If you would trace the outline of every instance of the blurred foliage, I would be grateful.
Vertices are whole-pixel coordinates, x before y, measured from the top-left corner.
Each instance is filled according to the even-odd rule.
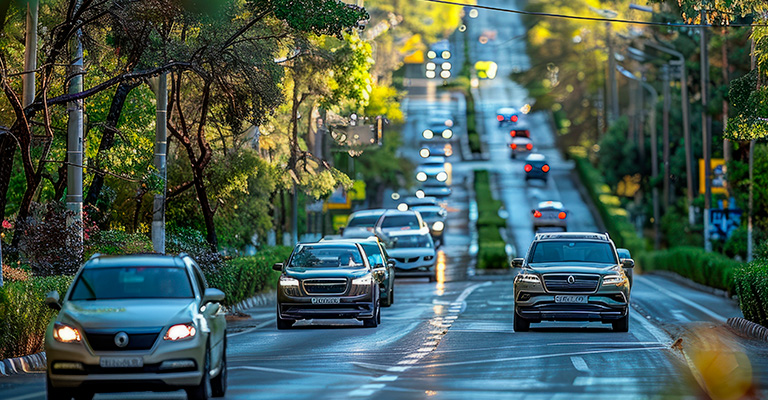
[[[94,254],[98,253],[104,255],[117,255],[154,252],[150,238],[146,235],[141,233],[128,233],[124,231],[112,230],[101,231],[91,236],[91,238],[85,242],[85,251],[84,258],[88,259]]]
[[[477,226],[478,240],[477,269],[505,269],[510,267],[508,256],[506,252],[506,244],[499,231],[506,228],[506,220],[498,215],[503,203],[493,198],[490,181],[491,175],[487,170],[475,170],[474,175],[475,198],[477,202],[478,214]]]
[[[208,271],[205,275],[210,287],[214,287],[224,291],[226,296],[224,302],[228,306],[236,304],[265,289],[275,289],[280,273],[272,269],[272,264],[286,261],[292,251],[291,247],[278,246],[262,249],[254,256],[240,257],[229,260],[214,273]]]
[[[754,150],[754,174],[753,199],[754,203],[753,210],[754,227],[768,233],[768,173],[768,144],[762,143],[756,143]],[[736,205],[743,210],[747,210],[748,206],[750,179],[749,181],[749,167],[748,160],[733,160],[728,165],[728,183],[734,194],[736,199]],[[745,212],[742,217],[742,223],[746,224],[747,217]]]
[[[385,188],[390,188],[396,191],[411,184],[410,178],[414,176],[413,171],[415,167],[409,159],[399,156],[399,150],[402,144],[402,139],[398,128],[391,129],[387,128],[384,132],[381,145],[367,148],[361,155],[355,158],[354,167],[356,175],[366,183],[366,197],[374,204],[382,205]]]
[[[723,255],[715,253],[707,252],[702,248],[680,246],[666,250],[650,252],[633,253],[633,257],[644,271],[663,270],[670,271],[701,284],[733,293],[735,292],[734,281],[734,273],[742,264]]]
[[[17,231],[23,233],[19,243],[19,255],[22,262],[30,265],[32,273],[36,276],[65,275],[73,275],[79,268],[83,253],[83,248],[78,236],[83,222],[75,220],[74,212],[65,209],[64,204],[51,202],[47,204],[33,204],[31,216],[22,221],[16,221]]]

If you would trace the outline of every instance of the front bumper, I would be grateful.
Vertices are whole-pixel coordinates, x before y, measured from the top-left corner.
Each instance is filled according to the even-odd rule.
[[[374,315],[375,303],[375,299],[373,295],[369,293],[357,296],[288,296],[280,291],[278,291],[278,311],[281,318],[294,320],[305,319],[327,319],[350,318],[372,318]],[[315,298],[322,299],[339,297],[339,304],[313,304],[311,299]]]
[[[628,312],[628,305],[626,294],[622,295],[624,301],[618,301],[613,298],[622,292],[588,294],[578,293],[571,293],[579,296],[584,295],[588,297],[588,303],[555,303],[555,294],[548,294],[521,292],[516,292],[515,312],[518,316],[533,322],[538,321],[595,321],[610,322],[625,317]],[[530,299],[526,301],[518,300],[525,295],[530,295]]]

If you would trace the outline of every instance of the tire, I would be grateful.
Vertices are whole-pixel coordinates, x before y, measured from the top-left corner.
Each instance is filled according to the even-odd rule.
[[[188,400],[208,400],[212,395],[212,388],[210,374],[210,348],[206,348],[205,359],[203,369],[203,375],[199,384],[195,386],[185,388]]]
[[[516,314],[513,317],[513,327],[515,332],[525,332],[529,331],[530,327],[530,321],[520,317]]]
[[[392,288],[389,295],[389,301],[390,305],[394,304],[394,288]]]
[[[430,283],[436,282],[436,276],[434,275],[430,275],[428,278]]]
[[[74,391],[70,389],[57,388],[53,387],[48,376],[46,374],[46,400],[71,400],[74,396]]]
[[[227,386],[227,362],[226,353],[227,345],[226,330],[225,333],[222,354],[222,359],[219,374],[211,380],[211,385],[212,393],[213,397],[222,397],[226,394]]]
[[[295,322],[295,320],[286,319],[282,319],[279,314],[279,311],[276,310],[276,325],[278,330],[285,330],[290,329]]]
[[[393,292],[391,289],[388,293],[387,299],[385,300],[381,306],[384,307],[390,307],[392,304],[392,297],[391,297]]]
[[[374,316],[370,318],[364,319],[363,320],[363,326],[367,328],[373,328],[377,327],[380,322],[380,308],[378,304],[377,304],[374,309]]]
[[[628,332],[629,328],[629,313],[628,311],[627,315],[618,320],[612,322],[612,327],[614,332]]]

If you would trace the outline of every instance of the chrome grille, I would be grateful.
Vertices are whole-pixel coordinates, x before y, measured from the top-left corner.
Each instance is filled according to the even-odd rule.
[[[545,274],[543,277],[546,290],[550,292],[584,293],[588,293],[596,291],[599,281],[599,275],[575,274]],[[569,277],[573,277],[573,282],[569,283]]]
[[[127,332],[128,336],[128,344],[124,347],[118,347],[115,342],[115,336],[119,331],[112,331],[108,332],[101,330],[93,330],[85,331],[86,339],[94,351],[112,351],[135,350],[148,350],[153,346],[160,332],[160,327],[155,332]]]
[[[345,293],[347,288],[347,280],[344,278],[329,278],[325,279],[311,279],[303,280],[302,283],[304,289],[307,294],[324,295],[341,295]]]
[[[404,258],[398,257],[394,257],[395,261],[399,263],[409,263],[418,261],[419,257]]]

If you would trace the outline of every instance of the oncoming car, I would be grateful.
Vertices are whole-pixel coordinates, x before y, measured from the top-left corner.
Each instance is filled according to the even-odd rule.
[[[61,303],[57,292],[49,293],[45,304],[59,312],[46,331],[47,378],[46,383],[48,399],[91,399],[96,392],[166,391],[184,389],[189,399],[202,399],[224,396],[227,386],[226,343],[226,323],[220,302],[224,299],[224,293],[217,289],[209,288],[201,270],[188,255],[170,256],[156,254],[120,256],[93,256],[81,267]]]
[[[413,231],[404,231],[391,234],[388,249],[389,256],[395,260],[396,277],[427,277],[431,283],[436,280],[436,273],[435,269],[436,261],[436,252],[434,243],[429,233]]]
[[[381,305],[385,307],[391,306],[394,301],[394,261],[391,260],[386,251],[384,245],[378,237],[374,236],[370,236],[366,238],[358,238],[350,239],[327,236],[320,240],[323,242],[332,241],[336,243],[357,243],[361,245],[370,265],[376,268],[384,268],[384,276],[380,283]]]
[[[356,211],[349,216],[346,227],[341,229],[341,236],[345,238],[366,238],[372,235],[377,221],[386,210],[384,209],[371,209],[367,210]]]
[[[514,292],[515,300],[513,325],[516,332],[527,331],[532,323],[544,321],[596,321],[611,323],[614,331],[627,332],[629,328],[629,309],[630,287],[625,271],[635,266],[631,260],[619,260],[614,244],[607,235],[595,233],[549,233],[536,235],[524,258],[513,259],[513,267],[522,269],[514,280]]]
[[[301,243],[297,245],[286,263],[275,263],[273,269],[282,272],[278,281],[276,327],[281,330],[290,328],[296,320],[309,319],[327,319],[350,318],[361,320],[365,327],[376,327],[380,322],[380,291],[379,286],[385,276],[385,268],[371,266],[360,244],[329,241],[314,243]]]

